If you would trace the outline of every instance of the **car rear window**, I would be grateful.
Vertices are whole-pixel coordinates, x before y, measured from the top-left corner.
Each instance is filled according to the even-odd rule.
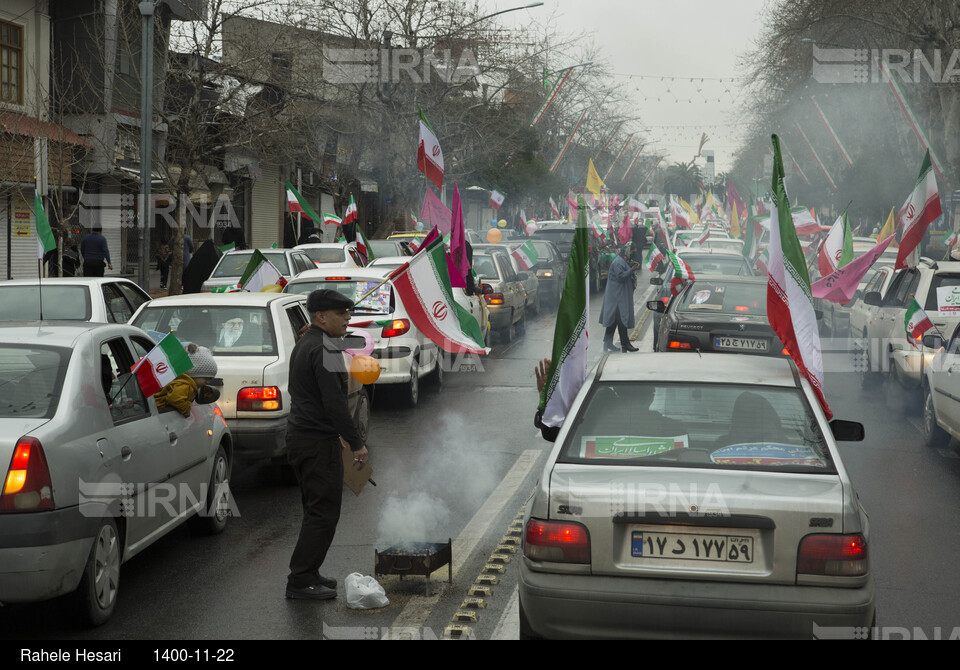
[[[499,280],[499,274],[495,263],[493,257],[489,256],[481,256],[475,254],[473,260],[473,269],[481,279]]]
[[[739,314],[766,315],[767,285],[758,283],[730,282],[714,282],[698,280],[684,292],[677,306],[677,311],[692,312],[708,312],[734,315]]]
[[[727,257],[717,255],[701,256],[684,254],[680,256],[690,267],[694,274],[711,275],[746,276],[753,276],[749,266],[745,258],[735,256]]]
[[[92,318],[90,294],[86,286],[70,286],[46,284],[42,288],[42,315],[44,320],[65,320],[88,321]],[[34,285],[0,286],[0,320],[40,320],[40,288]]]
[[[394,303],[393,290],[391,284],[385,283],[378,279],[326,280],[292,282],[285,287],[285,292],[303,295],[307,295],[317,289],[334,289],[357,304],[350,312],[374,315],[379,314],[390,314],[395,310]],[[358,298],[363,299],[357,303]]]
[[[301,250],[315,263],[339,263],[345,260],[344,248],[310,248],[308,247]]]
[[[952,302],[948,302],[948,296],[952,295],[954,290],[940,292],[944,294],[943,299],[938,301],[938,289],[956,289],[956,293],[960,296],[960,274],[943,274],[937,273],[931,279],[931,284],[923,309],[928,312],[939,312],[941,306],[950,307],[944,313],[956,317],[955,306]]]
[[[0,417],[13,418],[50,418],[54,416],[60,397],[64,377],[71,353],[70,349],[6,344],[0,347]]]
[[[252,254],[247,253],[245,254],[228,254],[222,257],[211,276],[212,279],[242,276],[251,258]],[[280,273],[285,276],[291,276],[285,252],[261,252],[268,261],[275,266]]]
[[[155,306],[149,303],[136,317],[132,324],[145,330],[163,333],[173,332],[181,343],[192,342],[209,348],[213,354],[229,356],[277,355],[276,337],[268,309],[264,307],[195,305],[185,306]]]
[[[560,462],[589,464],[684,467],[811,472],[835,471],[828,449],[815,417],[800,390],[795,388],[718,384],[618,382],[598,385],[589,393],[562,448]]]

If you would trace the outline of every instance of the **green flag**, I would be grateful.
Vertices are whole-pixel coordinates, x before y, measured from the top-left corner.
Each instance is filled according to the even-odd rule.
[[[35,191],[35,215],[38,243],[38,259],[42,259],[46,253],[57,248],[56,241],[49,223],[44,211],[42,201],[38,191]]]

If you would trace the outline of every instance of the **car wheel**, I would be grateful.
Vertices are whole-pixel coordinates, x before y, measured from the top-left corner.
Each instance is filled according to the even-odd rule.
[[[91,626],[98,626],[109,620],[115,607],[118,593],[121,558],[120,538],[115,520],[108,516],[102,522],[97,532],[78,588],[75,594],[79,619]]]
[[[205,506],[201,513],[190,518],[188,524],[191,530],[200,534],[211,535],[217,534],[225,530],[230,511],[229,507],[230,499],[229,483],[231,468],[224,446],[219,446],[213,465]]]
[[[417,363],[419,354],[415,354],[411,368],[410,375],[410,379],[404,392],[405,394],[404,400],[406,405],[411,408],[419,406],[419,367]]]
[[[518,321],[516,326],[518,334],[524,334],[526,331],[526,310],[525,308],[521,315],[520,320]]]
[[[442,349],[437,349],[437,365],[430,374],[430,386],[438,391],[443,390],[443,368],[447,361],[447,353]]]
[[[511,342],[512,330],[512,312],[510,317],[507,321],[507,326],[499,331],[499,337],[501,341],[505,344]]]
[[[368,437],[370,421],[370,407],[371,405],[369,395],[365,387],[360,391],[354,416],[354,421],[361,439],[365,444]]]
[[[922,431],[924,442],[928,447],[934,448],[938,448],[947,446],[951,440],[951,436],[937,424],[937,422],[932,392],[928,385],[924,385],[924,394],[922,420]]]

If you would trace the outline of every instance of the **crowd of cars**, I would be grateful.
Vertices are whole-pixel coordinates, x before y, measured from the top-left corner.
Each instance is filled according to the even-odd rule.
[[[368,264],[354,243],[300,245],[293,249],[260,249],[287,282],[282,292],[210,292],[236,286],[251,258],[252,250],[224,252],[201,293],[153,298],[128,279],[113,277],[6,281],[0,286],[0,462],[7,463],[0,505],[0,604],[66,598],[81,622],[95,626],[109,620],[118,598],[120,565],[184,522],[199,532],[216,533],[224,529],[232,510],[228,484],[235,462],[271,459],[286,482],[296,481],[286,462],[284,432],[291,405],[287,386],[291,351],[309,322],[305,297],[316,288],[333,288],[358,303],[351,314],[351,330],[370,333],[381,377],[369,387],[349,377],[349,405],[362,438],[368,439],[374,391],[394,390],[405,405],[417,406],[422,383],[441,388],[446,365],[441,351],[415,327],[386,277],[405,262],[423,236],[410,235],[375,242],[375,262]],[[494,331],[504,343],[523,330],[527,312],[559,298],[557,286],[563,276],[558,249],[545,242],[543,262],[528,271],[517,271],[508,245],[495,245],[473,254],[479,280],[473,293],[454,288],[454,298],[479,321],[486,343]],[[166,334],[210,349],[218,370],[185,416],[144,395],[131,369]]]

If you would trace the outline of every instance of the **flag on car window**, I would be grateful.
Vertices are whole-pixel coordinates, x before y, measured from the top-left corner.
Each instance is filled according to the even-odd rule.
[[[368,264],[375,259],[375,256],[369,241],[362,231],[358,229],[356,237],[356,246],[359,253],[364,257],[366,264]]]
[[[193,364],[183,346],[171,332],[165,336],[152,350],[131,368],[132,373],[136,374],[139,385],[145,396],[151,397],[177,377],[193,368]]]
[[[528,241],[511,252],[511,256],[515,259],[520,269],[525,271],[530,269],[538,262],[538,255],[532,241]]]
[[[258,250],[254,250],[253,254],[238,283],[244,291],[257,292],[270,285],[276,284],[282,287],[286,285],[287,281],[273,264]]]
[[[909,305],[906,311],[904,324],[906,333],[911,345],[917,348],[916,342],[921,341],[924,333],[928,330],[933,327],[933,323],[914,298]]]
[[[562,425],[586,377],[588,340],[588,271],[589,245],[585,204],[581,195],[578,199],[578,219],[570,254],[568,269],[555,324],[550,370],[541,391],[538,409],[543,426],[556,428]]]
[[[695,277],[690,266],[673,252],[668,251],[667,254],[668,259],[673,266],[674,273],[670,285],[671,294],[675,296],[679,293],[685,283],[689,281],[694,281]]]
[[[824,375],[820,339],[807,267],[792,216],[784,182],[784,172],[778,135],[772,135],[774,155],[772,182],[773,197],[771,206],[767,302],[768,321],[793,359],[803,376],[808,379],[827,418],[833,417],[823,394]]]

